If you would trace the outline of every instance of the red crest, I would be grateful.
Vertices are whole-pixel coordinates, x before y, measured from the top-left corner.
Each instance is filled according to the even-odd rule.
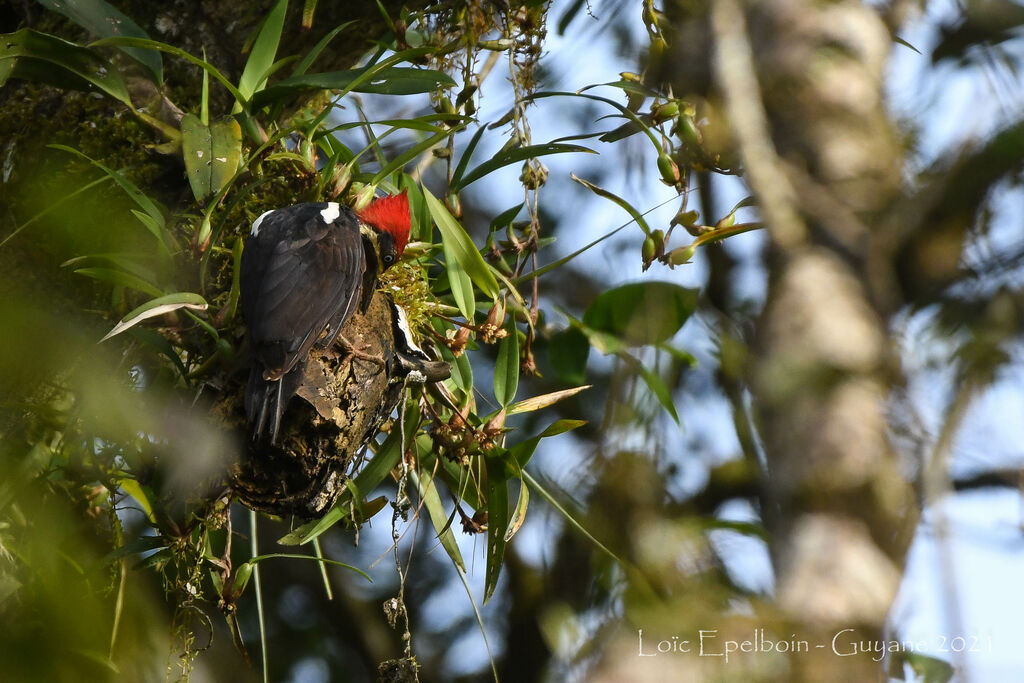
[[[411,226],[410,219],[410,208],[406,189],[399,194],[375,199],[364,209],[358,213],[359,220],[379,230],[386,231],[392,235],[397,253],[401,256],[409,239]]]

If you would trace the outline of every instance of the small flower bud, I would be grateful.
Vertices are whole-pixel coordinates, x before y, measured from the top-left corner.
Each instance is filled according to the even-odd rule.
[[[668,259],[670,266],[682,265],[688,263],[689,263],[695,252],[696,248],[692,246],[680,247],[671,251],[668,255]]]
[[[651,114],[654,123],[659,124],[677,116],[679,112],[679,106],[677,102],[673,101],[663,103],[652,106]]]
[[[655,257],[655,241],[652,236],[648,236],[644,241],[642,248],[642,257],[645,269],[652,262]]]
[[[359,190],[353,203],[352,207],[354,211],[360,211],[370,204],[375,195],[375,186],[367,185]]]
[[[669,186],[674,186],[680,181],[680,172],[677,164],[667,154],[663,153],[658,158],[657,162],[662,181]]]

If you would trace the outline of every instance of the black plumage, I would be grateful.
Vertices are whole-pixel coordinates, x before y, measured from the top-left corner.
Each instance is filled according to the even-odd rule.
[[[314,344],[324,348],[333,342],[346,321],[358,307],[365,308],[375,288],[379,270],[377,250],[385,246],[375,230],[360,227],[360,219],[348,208],[335,203],[305,203],[265,213],[255,223],[242,255],[240,284],[242,312],[248,327],[254,359],[245,394],[245,409],[253,429],[253,440],[275,443],[285,405],[301,383],[307,357]],[[395,257],[392,248],[385,258],[392,262]]]

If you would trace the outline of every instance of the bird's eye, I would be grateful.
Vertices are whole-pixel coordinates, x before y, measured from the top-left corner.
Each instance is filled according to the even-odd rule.
[[[390,265],[394,263],[395,259],[394,255],[390,254],[387,254],[383,256],[383,260],[385,264]]]

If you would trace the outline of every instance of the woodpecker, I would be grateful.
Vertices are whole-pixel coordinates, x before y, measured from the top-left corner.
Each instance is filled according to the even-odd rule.
[[[240,281],[242,313],[247,326],[254,359],[245,393],[245,407],[254,441],[275,443],[285,405],[301,384],[308,355],[314,345],[324,349],[334,342],[346,321],[357,309],[365,313],[374,292],[380,274],[400,259],[410,234],[410,214],[407,192],[377,199],[358,212],[337,203],[305,203],[265,212],[254,221],[242,255]]]

